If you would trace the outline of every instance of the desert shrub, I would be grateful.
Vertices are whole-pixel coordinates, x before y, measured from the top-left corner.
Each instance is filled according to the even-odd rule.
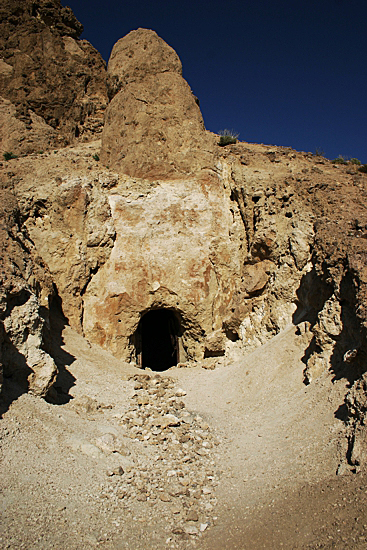
[[[361,165],[358,169],[359,171],[363,173],[367,173],[367,164],[363,164],[365,165]]]
[[[352,164],[360,166],[361,165],[361,161],[360,161],[356,158],[352,158],[348,161]]]
[[[5,161],[6,161],[17,158],[17,155],[13,154],[15,153],[9,152],[4,152],[3,156]]]
[[[332,160],[333,163],[336,164],[342,164],[346,165],[348,163],[346,159],[341,155],[340,154],[337,158]]]
[[[226,129],[219,132],[220,138],[218,145],[223,146],[225,146],[231,144],[236,144],[239,134],[231,130]]]
[[[96,152],[92,157],[94,160],[99,161],[100,159],[98,154]]]

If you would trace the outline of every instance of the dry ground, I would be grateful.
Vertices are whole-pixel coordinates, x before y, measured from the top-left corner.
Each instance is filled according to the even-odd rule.
[[[59,383],[72,399],[60,394],[63,404],[54,405],[24,393],[7,408],[1,421],[1,548],[39,548],[78,549],[85,548],[128,549],[199,548],[203,550],[277,548],[367,548],[367,489],[365,473],[351,474],[345,466],[343,475],[335,475],[345,451],[344,426],[338,411],[346,391],[345,380],[334,381],[327,377],[306,387],[303,382],[303,337],[296,334],[296,327],[291,327],[236,363],[211,370],[200,368],[174,368],[162,374],[176,381],[167,404],[175,403],[177,388],[185,407],[181,411],[191,418],[185,446],[181,443],[182,427],[168,428],[170,435],[167,440],[146,439],[136,426],[133,438],[124,420],[131,410],[144,418],[144,405],[134,406],[142,391],[130,376],[141,372],[87,343],[67,326],[63,332],[63,344],[58,359],[67,366]],[[113,437],[122,444],[119,452],[101,449],[100,437]],[[173,478],[186,492],[162,499]],[[155,400],[147,409],[160,410]],[[116,469],[119,465],[125,470],[121,476]]]

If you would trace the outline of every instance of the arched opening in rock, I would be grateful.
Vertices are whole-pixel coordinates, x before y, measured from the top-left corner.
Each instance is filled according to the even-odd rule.
[[[166,309],[154,309],[147,312],[141,319],[135,335],[135,343],[137,362],[142,368],[149,368],[155,371],[164,371],[175,365],[179,362],[179,352],[180,344],[179,339],[181,335],[181,325],[177,315],[172,310]]]

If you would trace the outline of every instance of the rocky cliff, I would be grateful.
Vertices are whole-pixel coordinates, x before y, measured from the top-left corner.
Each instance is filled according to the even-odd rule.
[[[56,368],[47,350],[47,330],[52,296],[56,296],[70,325],[88,339],[125,360],[144,367],[144,343],[159,321],[154,312],[160,311],[169,325],[171,364],[198,363],[210,368],[233,361],[294,324],[304,346],[305,384],[323,376],[346,377],[353,387],[346,401],[350,422],[350,448],[364,436],[366,348],[366,228],[365,209],[367,178],[356,166],[335,164],[324,158],[286,148],[245,143],[219,146],[217,136],[205,130],[197,101],[181,74],[181,64],[176,52],[151,30],[139,29],[119,40],[113,49],[106,74],[102,60],[89,43],[77,39],[82,29],[71,12],[56,2],[4,3],[0,92],[3,97],[2,149],[22,153],[22,157],[1,163],[0,174],[4,195],[3,257],[2,334],[1,353],[6,375],[45,395],[55,379]],[[46,147],[59,145],[58,151],[39,153],[33,141],[40,130]],[[89,141],[102,129],[102,113],[106,105],[109,96],[101,141]],[[355,465],[363,460],[352,450],[348,459]]]
[[[102,131],[104,113],[107,103],[105,64],[100,55],[87,40],[78,40],[83,28],[69,7],[62,7],[59,0],[3,0],[0,11],[0,151],[16,154],[25,154],[42,151],[52,147],[62,146],[82,140],[89,140]]]

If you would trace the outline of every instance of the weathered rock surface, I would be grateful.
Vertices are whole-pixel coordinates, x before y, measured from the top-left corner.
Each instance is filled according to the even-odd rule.
[[[103,192],[104,186],[116,185],[116,174],[106,173],[102,170],[96,172],[91,169],[97,165],[87,144],[82,157],[77,150],[64,150],[57,153],[38,155],[33,158],[31,172],[29,172],[29,161],[25,158],[12,161],[17,167],[17,189],[23,222],[33,242],[37,243],[37,251],[50,270],[62,302],[63,312],[73,327],[80,332],[82,330],[83,304],[82,296],[92,277],[109,256],[115,237],[115,232],[108,202],[107,195]],[[4,179],[9,179],[5,172]]]
[[[211,165],[210,156],[212,149],[212,141],[206,132],[200,110],[188,84],[182,77],[181,63],[176,53],[153,30],[139,29],[119,40],[113,48],[108,66],[108,78],[111,101],[107,109],[102,139],[102,161],[111,168],[134,177],[154,179],[177,179],[197,173],[203,168]]]
[[[23,390],[28,390],[37,395],[45,396],[54,381],[57,373],[57,367],[46,350],[49,327],[49,304],[53,295],[52,281],[48,270],[39,257],[25,229],[21,223],[19,210],[15,196],[9,189],[3,188],[0,192],[0,243],[1,247],[0,268],[1,287],[0,300],[0,383],[3,376],[21,385]]]
[[[104,112],[107,102],[105,64],[99,53],[85,40],[79,40],[83,27],[75,17],[70,8],[61,6],[60,0],[40,0],[36,2],[29,0],[3,0],[0,12],[0,120],[1,124],[0,139],[0,152],[12,152],[18,154],[26,154],[64,145],[80,140],[89,140],[102,130]]]
[[[182,330],[183,360],[202,356],[202,347],[206,335],[222,327],[222,311],[226,311],[235,291],[236,281],[241,272],[240,258],[237,254],[238,244],[231,234],[233,223],[229,210],[230,198],[216,178],[209,178],[200,182],[192,181],[158,182],[150,187],[144,182],[122,181],[109,197],[116,233],[116,240],[112,253],[105,265],[93,279],[84,296],[84,332],[88,338],[113,351],[118,356],[127,359],[134,356],[132,339],[143,313],[155,308],[165,308],[175,311],[179,317]]]

